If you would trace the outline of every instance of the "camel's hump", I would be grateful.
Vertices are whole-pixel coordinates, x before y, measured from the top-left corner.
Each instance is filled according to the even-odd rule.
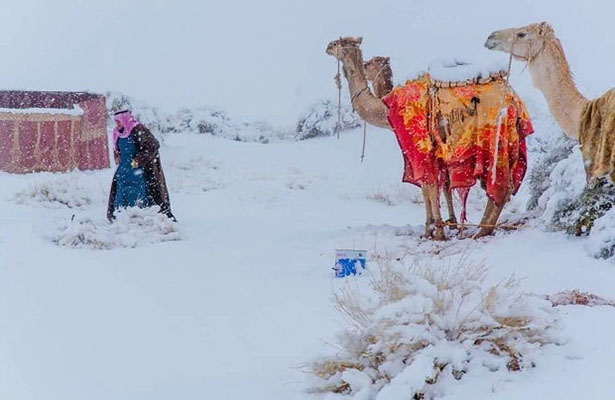
[[[506,63],[500,62],[494,62],[486,64],[475,63],[457,58],[450,59],[438,59],[434,60],[428,64],[428,72],[432,78],[439,81],[452,82],[471,80],[479,78],[486,78],[492,75],[498,74],[502,71],[506,71],[507,67]]]

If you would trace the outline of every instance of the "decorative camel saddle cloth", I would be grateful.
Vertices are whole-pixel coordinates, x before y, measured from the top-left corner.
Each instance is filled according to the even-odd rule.
[[[594,180],[610,174],[613,179],[613,173],[615,169],[615,89],[611,89],[599,98],[589,101],[582,111],[580,126],[580,134],[579,138],[582,154],[586,164],[587,175],[590,180]]]
[[[403,181],[420,186],[424,183],[443,186],[448,174],[451,189],[457,189],[464,200],[469,190],[479,178],[484,185],[488,196],[498,205],[503,205],[508,199],[509,193],[516,193],[527,170],[527,150],[524,137],[534,132],[531,121],[523,103],[503,80],[503,74],[492,75],[488,78],[460,84],[446,84],[433,80],[429,74],[425,74],[416,79],[407,81],[405,85],[394,88],[383,100],[389,109],[388,118],[398,140],[403,155],[405,166]]]

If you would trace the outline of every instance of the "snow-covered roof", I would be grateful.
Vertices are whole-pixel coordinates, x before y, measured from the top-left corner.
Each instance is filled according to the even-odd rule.
[[[61,115],[80,116],[84,113],[82,109],[78,106],[74,105],[72,109],[66,108],[25,108],[21,109],[17,108],[0,108],[0,113],[21,114],[44,114]]]

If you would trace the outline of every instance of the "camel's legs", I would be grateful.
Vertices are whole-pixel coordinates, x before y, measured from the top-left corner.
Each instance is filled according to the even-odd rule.
[[[439,205],[438,192],[438,187],[434,184],[423,184],[428,195],[433,223],[435,226],[435,230],[433,234],[434,240],[445,240],[444,229]]]
[[[444,191],[448,212],[448,218],[447,222],[456,226],[457,222],[454,209],[452,193],[450,187],[450,181],[448,177],[447,177],[445,182]]]
[[[423,200],[425,208],[426,219],[425,226],[425,235],[424,233],[425,238],[431,238],[434,230],[434,221],[432,213],[431,204],[431,199],[426,184],[423,184],[421,188],[423,195]]]
[[[488,198],[487,203],[483,217],[480,224],[481,226],[479,232],[472,237],[476,239],[493,234],[498,219],[503,209],[503,205],[498,207],[492,200]]]

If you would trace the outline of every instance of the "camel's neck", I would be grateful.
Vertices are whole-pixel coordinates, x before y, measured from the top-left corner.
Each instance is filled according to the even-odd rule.
[[[554,38],[546,41],[544,49],[528,64],[534,86],[542,92],[548,102],[549,108],[554,117],[567,136],[578,141],[581,114],[584,107],[587,103],[587,99],[580,93],[575,84],[567,61],[558,39]]]
[[[343,66],[343,70],[349,86],[351,98],[353,97],[356,99],[358,93],[364,91],[369,91],[368,82],[365,71],[361,49],[357,47],[351,49],[346,52],[345,56],[342,60]]]
[[[390,128],[387,116],[387,107],[380,99],[374,96],[369,87],[365,72],[361,50],[357,47],[349,50],[342,59],[344,73],[348,82],[353,107],[360,117],[368,123],[379,127]]]

